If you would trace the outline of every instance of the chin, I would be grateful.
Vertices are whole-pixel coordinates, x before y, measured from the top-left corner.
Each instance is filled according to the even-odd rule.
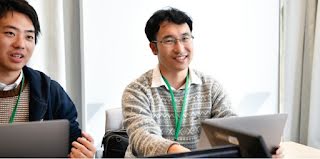
[[[178,71],[184,71],[189,68],[187,67],[180,68],[182,67],[178,68],[175,69]]]
[[[20,71],[24,66],[25,65],[22,66],[18,65],[20,66],[16,66],[10,67],[11,72],[12,71]]]

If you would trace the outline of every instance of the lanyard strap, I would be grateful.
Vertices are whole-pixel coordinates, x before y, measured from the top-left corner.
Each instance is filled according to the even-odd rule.
[[[13,123],[16,113],[20,98],[24,85],[24,76],[22,76],[22,81],[20,89],[18,96],[17,101],[11,115],[9,122],[11,125]]]
[[[162,77],[166,84],[170,92],[172,103],[173,108],[174,112],[175,120],[175,135],[174,140],[177,141],[181,128],[182,123],[183,119],[183,115],[184,113],[187,100],[188,89],[189,81],[189,71],[186,78],[185,89],[184,94],[183,103],[180,114],[180,119],[178,115],[176,103],[173,92],[169,83],[167,79],[163,76]]]

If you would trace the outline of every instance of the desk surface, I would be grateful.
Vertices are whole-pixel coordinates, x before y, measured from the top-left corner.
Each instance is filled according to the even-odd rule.
[[[284,149],[284,158],[320,158],[320,150],[318,149],[307,146],[293,142],[289,141],[287,142],[282,142],[282,145]]]

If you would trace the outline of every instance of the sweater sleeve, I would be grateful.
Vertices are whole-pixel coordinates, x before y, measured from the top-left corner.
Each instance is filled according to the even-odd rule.
[[[225,117],[236,116],[236,115],[232,110],[231,106],[231,102],[226,92],[221,85],[221,84],[216,81],[215,80],[212,86],[212,102],[213,100],[212,109],[212,117],[215,118],[221,118]]]
[[[123,124],[126,129],[129,136],[129,145],[127,151],[126,157],[141,157],[158,155],[167,153],[169,147],[173,144],[178,143],[173,141],[166,139],[162,137],[162,132],[159,126],[153,118],[153,115],[151,111],[151,103],[148,97],[146,89],[142,86],[137,83],[135,83],[128,86],[125,90],[122,99],[122,106],[124,119]],[[127,155],[128,153],[134,156]]]

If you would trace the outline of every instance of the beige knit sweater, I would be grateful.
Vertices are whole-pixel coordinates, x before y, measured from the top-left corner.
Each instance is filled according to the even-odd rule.
[[[200,122],[205,119],[226,117],[235,115],[230,108],[230,103],[228,98],[220,84],[212,78],[194,70],[195,75],[201,79],[202,84],[191,84],[187,98],[187,103],[184,114],[184,118],[182,124],[180,133],[177,142],[173,141],[175,130],[175,125],[174,112],[172,106],[170,93],[165,86],[155,87],[157,88],[151,87],[152,84],[153,70],[150,70],[127,86],[123,94],[122,100],[122,104],[124,119],[124,125],[127,130],[129,137],[129,145],[126,152],[126,157],[138,157],[158,155],[167,153],[169,147],[174,143],[178,143],[190,149],[195,149],[200,135]],[[177,109],[179,115],[180,113],[184,94],[184,90],[176,90],[174,93],[177,104]]]
[[[0,91],[0,123],[9,123],[10,118],[12,114],[12,111],[17,101],[18,95],[20,90],[21,84],[18,87],[12,90],[8,91]],[[22,92],[20,96],[20,98],[15,117],[14,122],[25,122],[29,121],[29,84],[26,80],[24,86],[24,87]]]

